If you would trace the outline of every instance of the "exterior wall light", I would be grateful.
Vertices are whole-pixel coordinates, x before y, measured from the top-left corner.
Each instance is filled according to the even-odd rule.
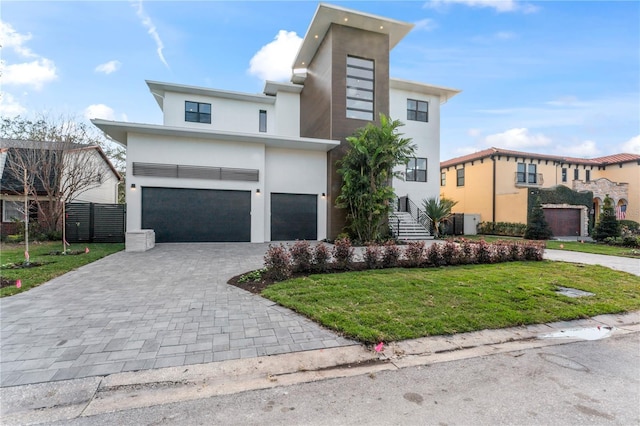
[[[132,189],[130,190],[135,190],[136,188],[136,184],[134,183],[132,183],[130,187]]]
[[[326,196],[327,195],[323,192],[321,195],[322,198],[324,199]]]
[[[260,193],[260,189],[256,189],[256,194],[259,195],[260,195],[261,191]]]

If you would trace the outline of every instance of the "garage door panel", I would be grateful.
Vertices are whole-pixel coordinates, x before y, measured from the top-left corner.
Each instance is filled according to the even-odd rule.
[[[142,229],[154,229],[157,242],[231,242],[250,241],[251,235],[251,193],[246,191],[209,190],[201,189],[168,188],[142,187]]]
[[[317,195],[297,194],[271,193],[271,241],[317,240]]]
[[[557,208],[545,208],[544,211],[545,218],[549,225],[552,231],[554,236],[576,236],[580,235],[580,210],[576,209]]]

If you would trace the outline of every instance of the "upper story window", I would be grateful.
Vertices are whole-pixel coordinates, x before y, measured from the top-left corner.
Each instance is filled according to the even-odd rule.
[[[265,110],[260,110],[259,113],[259,132],[266,132],[267,130],[267,111]]]
[[[185,101],[185,121],[190,122],[207,123],[211,124],[211,104],[207,103],[203,103],[190,101]]]
[[[590,170],[585,170],[585,181],[588,182],[590,181]]]
[[[428,102],[410,99],[407,99],[407,120],[417,121],[428,122]]]
[[[407,164],[406,173],[406,181],[427,182],[427,158],[411,158]]]
[[[464,168],[462,168],[456,170],[457,180],[457,187],[464,186],[465,182],[465,172]]]
[[[347,78],[346,85],[346,117],[365,120],[373,120],[374,116],[374,61],[350,56],[347,56],[347,67],[346,74]]]
[[[562,182],[567,182],[567,168],[562,168]]]
[[[574,180],[579,180],[579,170],[577,167],[574,171]]]
[[[537,166],[534,164],[518,163],[517,165],[516,182],[522,184],[537,184]]]
[[[440,181],[441,186],[446,186],[446,172],[441,172],[441,178],[440,176],[441,181],[441,183]]]

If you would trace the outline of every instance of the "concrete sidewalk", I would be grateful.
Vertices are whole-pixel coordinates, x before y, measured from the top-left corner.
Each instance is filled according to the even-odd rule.
[[[562,250],[557,250],[545,249],[544,258],[548,260],[594,265],[598,265],[640,276],[640,259],[593,254]]]
[[[486,330],[449,336],[430,337],[394,343],[379,352],[361,345],[283,354],[257,359],[242,359],[180,367],[173,367],[56,382],[0,388],[0,396],[2,403],[0,417],[5,425],[64,421],[112,412],[232,394],[250,390],[263,389],[342,377],[346,377],[452,361],[569,343],[584,340],[603,339],[614,335],[629,334],[640,336],[640,311],[621,315],[603,315],[589,319],[495,330]]]

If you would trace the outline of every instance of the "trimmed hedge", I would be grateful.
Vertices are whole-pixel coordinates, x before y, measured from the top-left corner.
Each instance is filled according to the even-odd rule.
[[[497,263],[515,261],[542,261],[546,243],[538,241],[497,241],[490,244],[483,240],[476,241],[460,238],[448,240],[443,243],[434,243],[425,250],[423,242],[414,242],[404,246],[399,246],[390,241],[382,245],[370,244],[365,248],[361,265],[369,269],[401,267],[409,268],[416,267],[433,267],[472,264]],[[319,272],[351,270],[355,269],[354,249],[347,238],[338,239],[332,251],[322,242],[313,248],[308,244],[297,242],[289,248],[281,244],[277,246],[270,245],[265,256],[265,276],[278,282],[289,278],[294,271],[312,271]]]

